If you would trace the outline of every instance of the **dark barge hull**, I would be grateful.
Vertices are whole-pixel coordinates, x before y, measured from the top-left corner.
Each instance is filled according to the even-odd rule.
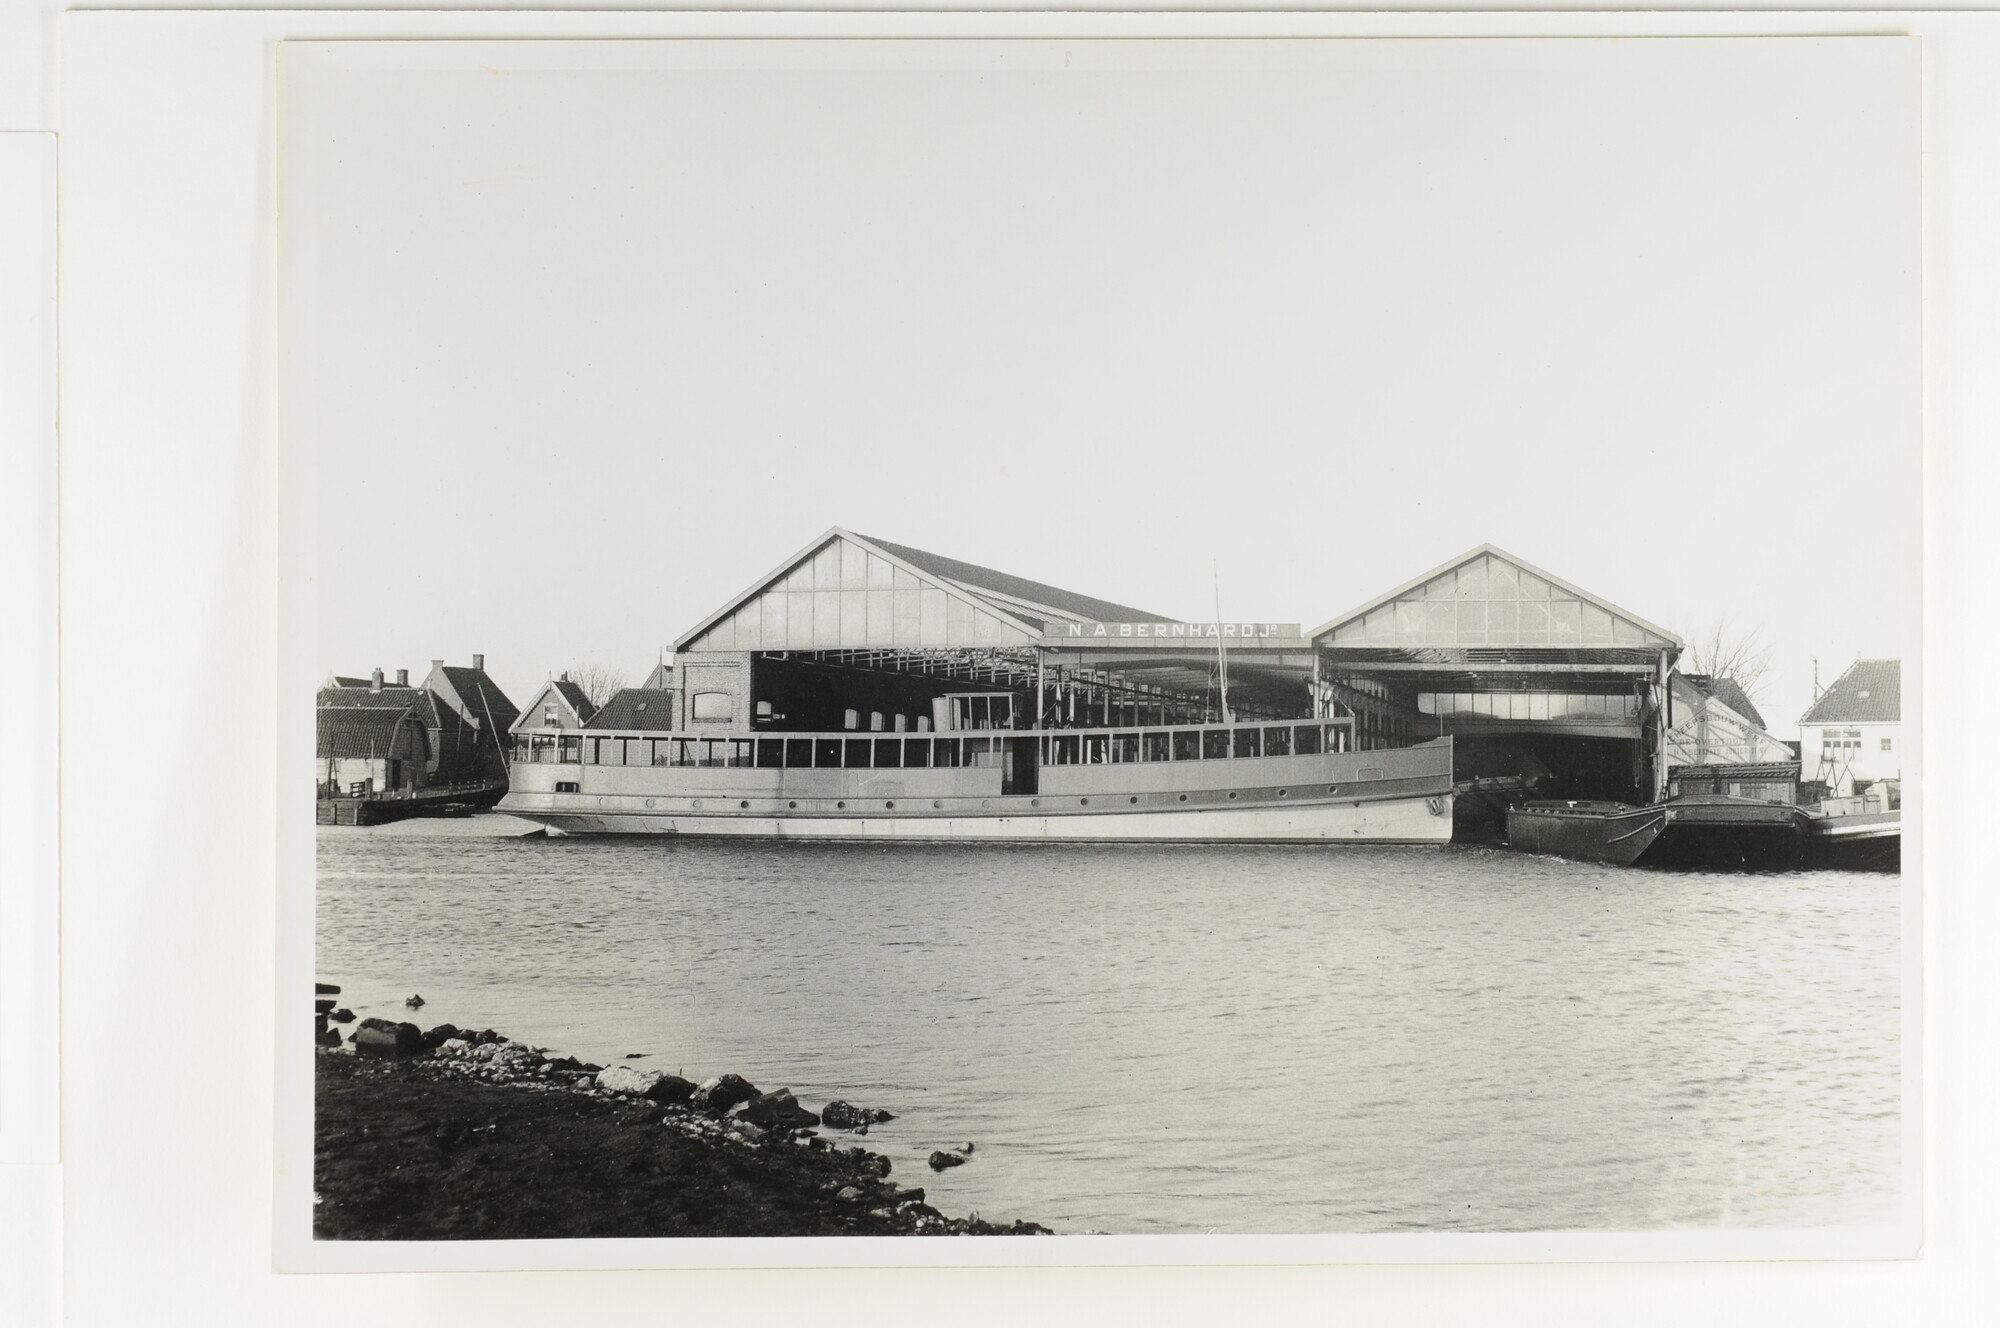
[[[1698,795],[1642,807],[1611,803],[1528,803],[1508,811],[1509,847],[1582,860],[1653,867],[1708,867],[1745,870],[1780,870],[1800,866],[1804,860],[1807,816],[1796,807],[1717,795]]]
[[[429,796],[400,797],[388,796],[353,798],[319,798],[316,807],[316,822],[322,825],[373,826],[422,817],[461,817],[492,808],[507,794],[508,784],[500,783],[482,789],[456,789]]]
[[[1888,812],[1812,818],[1807,827],[1806,860],[1809,866],[1830,869],[1899,872],[1901,867],[1900,809]]]

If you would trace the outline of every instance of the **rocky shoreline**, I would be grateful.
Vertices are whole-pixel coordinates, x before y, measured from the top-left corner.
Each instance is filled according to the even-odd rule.
[[[322,1008],[318,1036],[315,1133],[315,1237],[332,1240],[461,1239],[785,1235],[1053,1235],[1035,1223],[947,1217],[925,1201],[925,1191],[890,1181],[891,1159],[854,1144],[843,1146],[823,1130],[862,1134],[890,1113],[835,1100],[811,1112],[785,1088],[763,1093],[739,1075],[723,1074],[701,1083],[628,1065],[597,1066],[507,1038],[499,1033],[365,1019],[345,1038]],[[932,1168],[963,1163],[969,1146],[932,1155]]]

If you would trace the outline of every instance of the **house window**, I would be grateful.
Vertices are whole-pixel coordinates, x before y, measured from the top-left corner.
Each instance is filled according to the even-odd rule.
[[[858,729],[858,712],[853,709],[846,709],[844,713],[843,725],[846,730],[852,731]]]
[[[1880,740],[1880,750],[1884,752],[1888,752],[1893,750],[1893,741],[1890,737],[1885,737]]]
[[[882,712],[871,712],[870,717],[870,727],[871,731],[879,732],[884,730],[884,716]]]
[[[698,721],[729,721],[733,716],[733,701],[731,695],[725,692],[701,692],[692,697],[692,717]]]

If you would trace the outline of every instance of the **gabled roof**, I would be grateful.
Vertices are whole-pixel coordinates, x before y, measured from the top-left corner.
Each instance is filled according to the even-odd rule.
[[[655,666],[644,681],[640,685],[640,689],[649,690],[671,689],[674,681],[674,667],[663,661]]]
[[[1678,676],[1701,692],[1709,696],[1761,728],[1768,727],[1753,703],[1735,679],[1726,676],[1718,678],[1703,674],[1682,674]]]
[[[422,754],[424,742],[421,721],[411,713],[407,701],[402,709],[321,706],[317,719],[317,755],[320,759],[390,757]]]
[[[1849,667],[1812,705],[1800,720],[1800,724],[1900,722],[1900,659],[1860,659]]]
[[[1405,645],[1402,616],[1391,608],[1400,604],[1466,602],[1484,604],[1576,603],[1587,620],[1578,638],[1521,639],[1514,641],[1457,640],[1445,642],[1425,640],[1418,644],[1547,645],[1562,648],[1623,647],[1683,647],[1677,635],[1489,543],[1481,545],[1311,630],[1308,637],[1325,645],[1327,637],[1339,638],[1335,643]],[[1458,573],[1477,569],[1479,585],[1469,592],[1470,578],[1461,584]],[[1603,640],[1589,639],[1598,634],[1591,623],[1603,622]],[[1502,593],[1510,583],[1515,593]]]
[[[567,701],[571,708],[582,721],[587,722],[595,712],[596,708],[580,685],[565,677],[555,680],[551,685]]]
[[[408,686],[385,685],[380,691],[375,691],[365,683],[355,688],[344,684],[321,689],[317,696],[320,709],[404,711],[410,709],[419,700],[419,689]]]
[[[675,642],[675,649],[887,649],[1029,644],[1042,635],[1048,622],[1104,618],[1157,621],[1157,615],[899,545],[886,544],[834,526],[707,617]],[[958,606],[949,610],[948,621],[875,620],[873,604],[863,632],[843,617],[838,642],[826,637],[824,622],[815,622],[810,644],[799,644],[789,616],[781,623],[777,616],[785,601],[772,601],[770,630],[765,629],[762,599],[784,591],[831,590],[821,576],[831,567],[841,573],[840,592],[864,590],[845,576],[856,557],[866,565],[869,591],[929,591]]]
[[[652,688],[625,688],[615,693],[585,724],[587,728],[605,730],[669,730],[673,727],[674,707],[672,690]]]
[[[447,705],[483,728],[490,726],[493,732],[504,732],[511,728],[520,712],[482,669],[460,666],[440,666],[426,680],[426,684],[442,692]]]
[[[580,686],[566,677],[547,682],[544,687],[510,725],[510,730],[518,731],[546,727],[545,712],[551,704],[562,712],[557,727],[582,729],[596,711]]]
[[[1100,599],[918,549],[864,536],[857,537],[875,548],[898,557],[917,570],[957,583],[976,593],[984,591],[1065,613],[1083,621],[1130,622],[1173,621],[1165,616]]]

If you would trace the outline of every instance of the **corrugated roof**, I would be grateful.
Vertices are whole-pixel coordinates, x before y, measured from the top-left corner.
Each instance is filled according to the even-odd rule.
[[[602,730],[670,730],[673,725],[673,692],[665,689],[627,688],[616,692],[586,723],[587,728]]]
[[[1855,662],[1820,696],[1800,719],[1800,724],[1900,722],[1900,659],[1862,659]]]
[[[987,591],[1037,604],[1089,621],[1174,621],[1170,617],[1100,599],[866,535],[860,537],[928,574],[960,583],[970,589]]]
[[[317,755],[322,759],[404,756],[421,754],[423,740],[421,725],[414,721],[404,724],[409,711],[406,706],[400,710],[347,707],[322,707],[318,713]]]

